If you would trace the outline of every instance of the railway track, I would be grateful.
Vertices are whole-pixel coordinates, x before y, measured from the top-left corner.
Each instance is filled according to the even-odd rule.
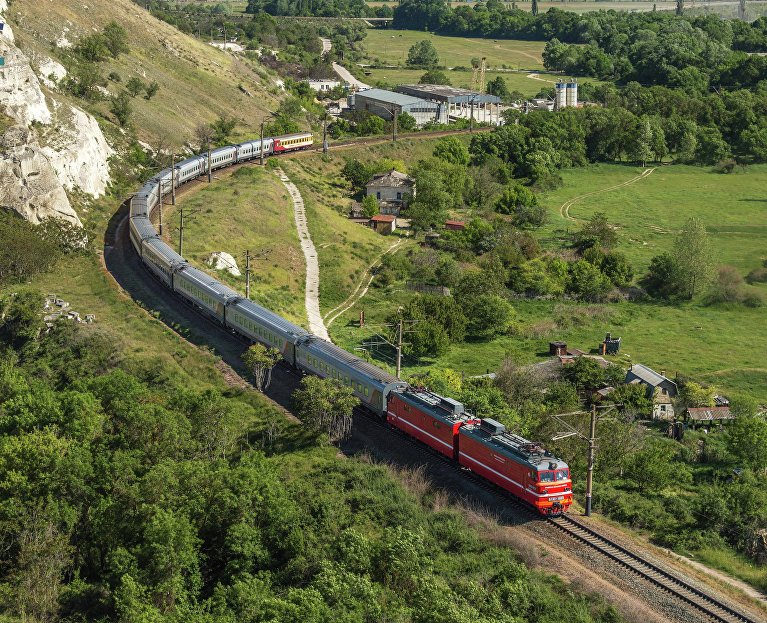
[[[668,593],[694,607],[710,619],[719,623],[758,623],[757,620],[739,612],[703,591],[691,585],[672,572],[662,568],[639,555],[618,544],[572,517],[564,515],[556,518],[547,518],[548,522],[572,537],[590,546]]]
[[[590,547],[606,557],[621,565],[665,592],[695,609],[700,614],[705,616],[707,620],[717,623],[764,623],[738,611],[702,590],[691,585],[677,574],[654,563],[622,546],[588,526],[568,515],[549,518],[543,518],[531,508],[521,501],[508,495],[500,489],[401,431],[386,424],[378,418],[359,408],[354,411],[383,429],[387,429],[407,443],[415,446],[454,469],[483,489],[489,491],[502,498],[504,502],[511,505],[537,520],[546,522],[577,541]]]

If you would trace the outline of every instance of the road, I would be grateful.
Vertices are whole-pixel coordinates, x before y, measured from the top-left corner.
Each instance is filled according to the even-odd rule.
[[[370,88],[370,85],[364,83],[355,78],[345,67],[333,61],[332,66],[334,71],[341,79],[357,89],[358,90]],[[323,53],[324,54],[331,50],[331,41],[325,38],[321,38]]]

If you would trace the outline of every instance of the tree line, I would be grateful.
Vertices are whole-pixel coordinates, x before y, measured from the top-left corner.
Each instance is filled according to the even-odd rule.
[[[627,12],[603,11],[580,14],[554,9],[538,15],[515,8],[507,9],[502,0],[491,0],[482,4],[451,8],[445,0],[403,0],[394,11],[394,28],[432,31],[446,35],[548,41],[547,50],[557,52],[546,56],[548,68],[624,82],[632,80],[650,84],[661,84],[705,90],[711,85],[725,88],[735,85],[754,86],[767,76],[767,63],[763,58],[746,54],[767,49],[767,19],[762,18],[750,24],[736,20],[725,20],[714,14],[692,17],[674,15],[668,12]]]

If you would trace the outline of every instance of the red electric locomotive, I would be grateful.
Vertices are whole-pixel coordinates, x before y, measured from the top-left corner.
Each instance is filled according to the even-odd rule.
[[[529,503],[543,515],[557,515],[567,511],[572,502],[572,484],[567,464],[553,456],[538,444],[507,432],[505,426],[489,418],[479,420],[466,411],[462,403],[424,390],[410,387],[405,390],[391,392],[388,397],[387,412],[388,423],[459,463],[494,484]]]
[[[536,443],[507,432],[504,425],[490,419],[482,419],[480,425],[473,424],[462,426],[459,431],[459,463],[532,505],[543,515],[558,515],[566,511],[572,503],[572,485],[568,466]]]
[[[458,431],[461,426],[471,423],[479,423],[480,419],[474,419],[465,413],[463,403],[425,391],[411,388],[404,392],[392,392],[389,396],[387,412],[387,420],[390,424],[454,460],[458,460]]]

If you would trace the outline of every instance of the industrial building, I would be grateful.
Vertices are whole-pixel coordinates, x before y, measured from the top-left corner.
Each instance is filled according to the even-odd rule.
[[[448,123],[447,106],[407,94],[399,93],[375,88],[358,91],[349,98],[350,107],[356,111],[365,111],[391,121],[394,114],[399,115],[405,112],[414,117],[418,126],[433,122]]]
[[[461,118],[468,118],[473,114],[474,118],[478,120],[493,123],[494,111],[496,120],[500,120],[500,109],[501,99],[497,96],[461,88],[444,85],[420,84],[398,86],[396,91],[439,104],[447,110],[447,116],[454,119]]]

